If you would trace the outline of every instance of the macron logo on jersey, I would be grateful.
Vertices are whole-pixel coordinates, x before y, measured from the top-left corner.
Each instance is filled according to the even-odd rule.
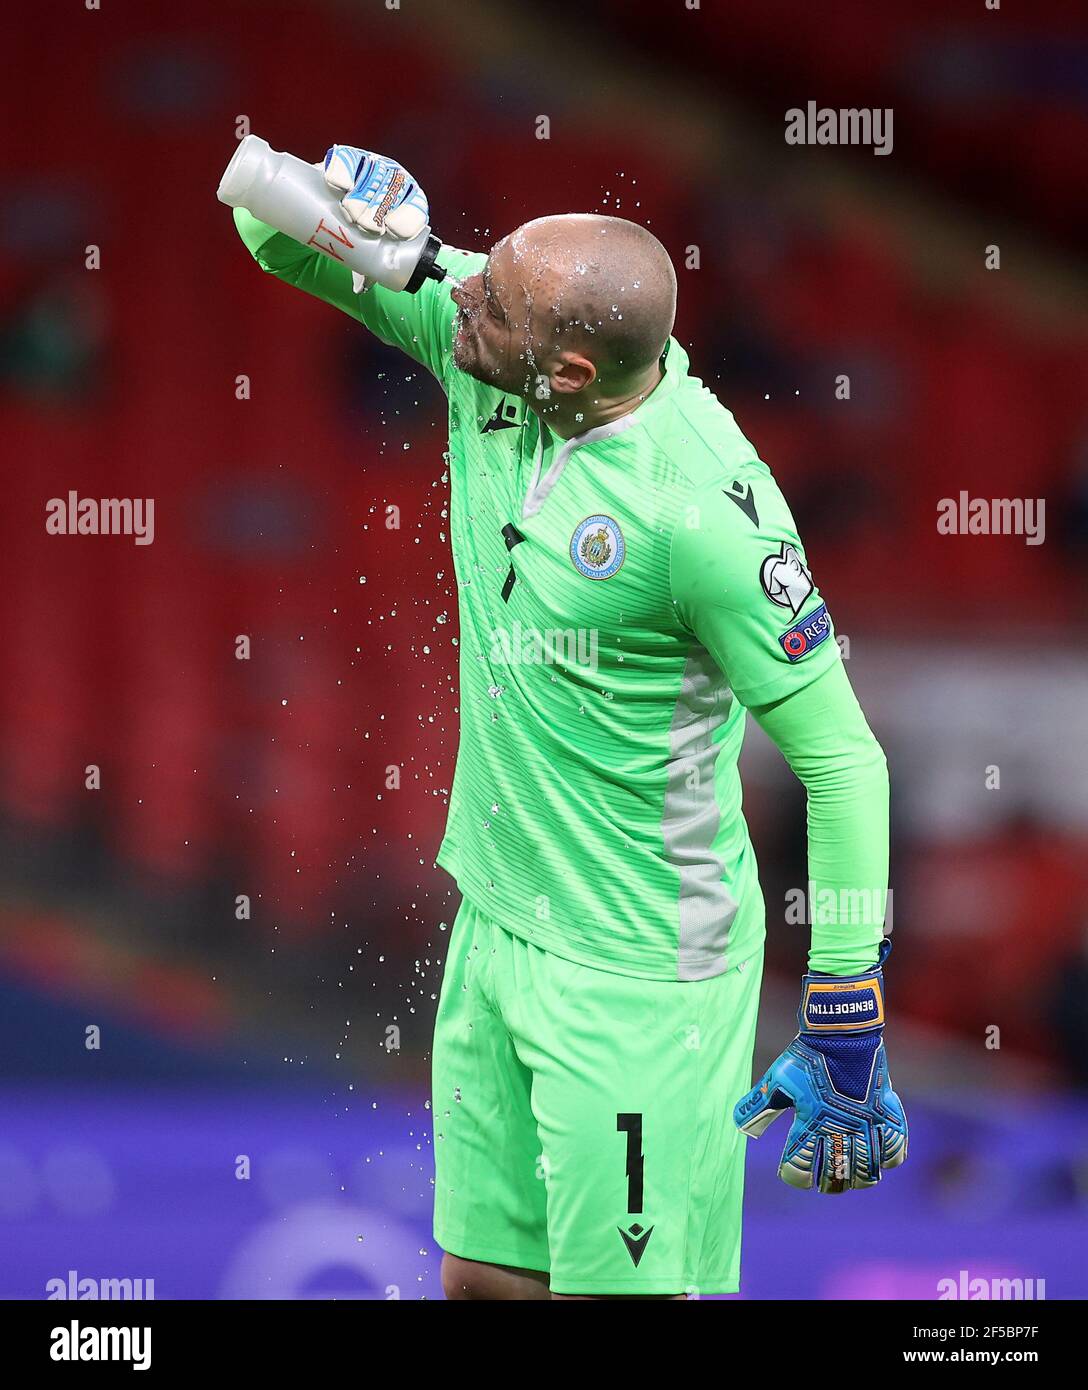
[[[517,403],[505,397],[493,414],[484,425],[480,432],[481,434],[508,428],[517,428],[523,425],[525,421],[518,419],[518,408]]]
[[[812,614],[797,623],[780,636],[778,640],[790,663],[798,661],[809,651],[823,642],[829,636],[831,629],[831,621],[825,604],[821,604]]]

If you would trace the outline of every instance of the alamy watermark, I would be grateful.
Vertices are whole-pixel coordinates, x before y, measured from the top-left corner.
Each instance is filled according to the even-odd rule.
[[[971,1277],[968,1270],[962,1269],[958,1273],[958,1278],[949,1277],[938,1280],[938,1300],[1045,1300],[1045,1280],[1041,1278]]]
[[[75,490],[70,490],[65,498],[50,498],[46,504],[46,532],[51,535],[118,535],[133,536],[136,545],[150,545],[154,539],[154,498],[80,498]]]
[[[67,1278],[54,1277],[46,1280],[46,1300],[154,1300],[154,1278],[108,1278],[80,1277],[75,1269],[67,1271]]]
[[[792,925],[826,925],[883,926],[887,933],[892,932],[893,910],[893,891],[886,887],[860,888],[832,888],[812,889],[811,884],[808,892],[801,888],[790,888],[785,894],[785,923]]]
[[[870,145],[875,155],[885,156],[891,154],[893,146],[893,112],[891,108],[819,108],[814,100],[809,100],[804,108],[790,108],[785,115],[785,142],[794,145]]]
[[[50,1339],[50,1358],[54,1361],[107,1361],[130,1362],[133,1370],[148,1370],[151,1365],[151,1327],[115,1327],[81,1326],[77,1320],[73,1320],[67,1325],[52,1328]]]
[[[516,620],[509,629],[496,629],[492,631],[490,660],[496,664],[513,665],[544,665],[581,666],[593,671],[598,669],[598,629],[573,628],[541,630],[533,627],[524,627]]]
[[[957,498],[941,498],[937,505],[937,532],[943,535],[1013,535],[1024,536],[1026,545],[1039,545],[1045,541],[1045,498],[971,498],[966,490],[961,490]]]

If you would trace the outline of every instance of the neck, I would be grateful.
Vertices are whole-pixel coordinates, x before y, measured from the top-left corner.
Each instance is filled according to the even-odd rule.
[[[546,401],[528,397],[527,404],[560,438],[567,440],[620,418],[638,408],[664,378],[665,374],[659,362],[654,362],[637,385],[626,388],[622,393],[610,397],[594,392],[596,382],[575,396],[554,394]]]

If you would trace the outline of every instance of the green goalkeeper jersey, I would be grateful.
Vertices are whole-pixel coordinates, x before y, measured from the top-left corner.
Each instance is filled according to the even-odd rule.
[[[744,961],[760,947],[765,929],[754,854],[742,812],[738,765],[747,705],[768,705],[807,685],[841,659],[829,619],[783,494],[730,413],[688,368],[688,355],[673,337],[662,355],[663,378],[637,409],[566,441],[553,434],[526,403],[460,372],[451,360],[455,310],[447,282],[427,281],[415,295],[375,288],[356,296],[347,269],[237,210],[234,219],[262,267],[344,310],[433,372],[448,396],[452,552],[459,594],[460,740],[445,836],[437,858],[470,900],[507,930],[561,956],[599,968],[655,979],[706,979]],[[437,258],[454,278],[474,274],[487,258],[445,247]]]

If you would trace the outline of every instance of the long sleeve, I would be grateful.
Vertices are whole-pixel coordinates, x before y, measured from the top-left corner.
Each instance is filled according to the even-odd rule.
[[[837,662],[814,682],[772,704],[752,708],[753,715],[780,750],[807,791],[808,857],[808,900],[811,923],[810,970],[833,975],[853,974],[875,965],[883,930],[888,878],[889,840],[889,783],[885,755],[866,722],[842,664]]]
[[[714,658],[737,698],[753,713],[807,789],[809,880],[807,902],[812,929],[809,968],[831,974],[855,973],[875,963],[885,913],[888,869],[888,781],[885,757],[866,723],[843,667],[828,609],[816,585],[790,510],[765,465],[756,459],[738,469],[736,479],[717,478],[695,490],[676,527],[672,543],[673,596],[678,616]]]
[[[450,279],[439,281],[427,279],[416,293],[390,291],[376,284],[361,295],[354,292],[350,268],[284,234],[238,207],[233,216],[239,235],[259,266],[283,281],[330,304],[360,321],[384,343],[401,349],[442,381],[450,363],[456,307],[450,295]],[[487,256],[443,245],[436,259],[456,280],[472,274],[484,264]]]

